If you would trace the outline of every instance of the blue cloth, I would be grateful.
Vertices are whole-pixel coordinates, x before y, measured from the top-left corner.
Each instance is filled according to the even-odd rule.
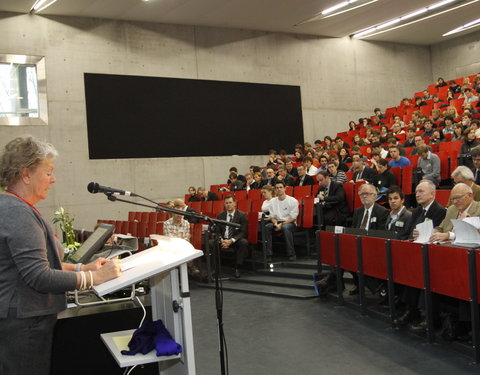
[[[130,350],[124,350],[120,352],[124,355],[135,355],[138,353],[146,354],[155,349],[157,356],[165,356],[176,355],[182,352],[182,346],[174,341],[161,320],[158,320],[154,322],[146,322],[134,332],[128,346]]]
[[[393,168],[394,167],[402,167],[411,165],[410,160],[407,158],[402,156],[398,161],[397,161],[393,159],[389,161],[389,166]]]

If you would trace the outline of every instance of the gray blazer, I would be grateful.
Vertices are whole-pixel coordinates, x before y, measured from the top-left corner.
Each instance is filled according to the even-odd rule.
[[[0,246],[0,319],[7,317],[9,308],[16,308],[18,318],[56,314],[66,308],[65,292],[76,288],[76,272],[66,272],[61,270],[61,257],[63,253],[63,247],[55,237],[51,228],[38,212],[18,198],[7,194],[0,194]]]

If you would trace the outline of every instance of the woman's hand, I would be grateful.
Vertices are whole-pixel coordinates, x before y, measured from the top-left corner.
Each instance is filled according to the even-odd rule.
[[[102,264],[100,268],[93,272],[94,280],[94,285],[97,285],[112,279],[119,277],[121,274],[121,267],[120,260],[117,258],[107,260]]]
[[[105,258],[99,257],[101,258],[98,258],[94,261],[88,264],[84,265],[81,266],[81,270],[84,271],[95,271],[101,268],[108,260]]]

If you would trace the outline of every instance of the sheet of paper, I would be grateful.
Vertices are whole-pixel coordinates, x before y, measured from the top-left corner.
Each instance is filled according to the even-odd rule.
[[[422,223],[417,224],[416,228],[419,232],[419,236],[417,238],[414,242],[417,243],[428,243],[430,238],[433,233],[433,223],[431,220],[427,220]]]
[[[474,216],[476,217],[467,217],[463,219],[463,221],[468,223],[472,225],[477,229],[479,229],[480,227],[480,217]]]
[[[476,244],[480,244],[480,234],[475,226],[471,224],[465,220],[451,220],[454,227],[455,239],[454,243]]]

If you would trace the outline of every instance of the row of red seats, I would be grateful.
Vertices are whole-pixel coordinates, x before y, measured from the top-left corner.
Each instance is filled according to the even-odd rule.
[[[432,343],[435,339],[435,334],[433,328],[433,315],[435,306],[432,302],[431,292],[470,303],[472,327],[472,354],[475,361],[480,360],[480,351],[476,345],[480,339],[480,333],[477,328],[480,322],[478,311],[478,290],[480,290],[480,253],[473,250],[451,246],[430,244],[426,245],[410,242],[344,234],[337,234],[330,232],[318,231],[318,244],[319,264],[325,264],[356,273],[361,277],[372,277],[384,280],[388,283],[389,290],[393,293],[394,283],[426,291],[421,295],[425,300],[425,311],[428,325],[427,340]],[[362,314],[366,314],[367,304],[364,295],[360,293],[359,305]],[[395,305],[392,297],[390,301],[390,320],[392,324],[395,318]],[[339,291],[338,296],[341,304],[343,301],[343,292]]]

